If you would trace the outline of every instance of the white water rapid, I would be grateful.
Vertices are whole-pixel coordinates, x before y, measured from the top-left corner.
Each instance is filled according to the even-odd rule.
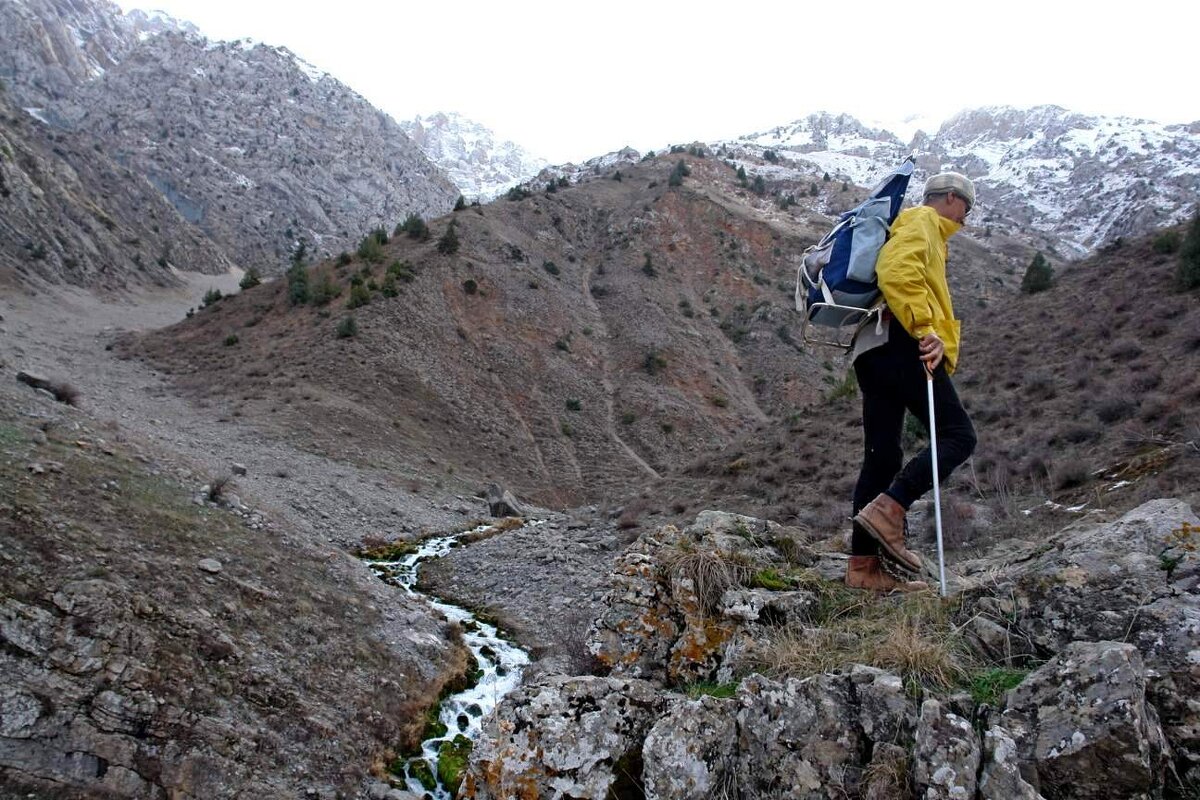
[[[462,628],[464,641],[477,662],[476,680],[465,690],[442,699],[439,718],[447,733],[424,740],[420,759],[425,762],[424,776],[414,774],[414,759],[410,759],[405,771],[407,788],[418,795],[441,800],[452,800],[451,790],[438,778],[438,761],[442,749],[462,749],[467,741],[474,743],[480,735],[482,721],[506,694],[519,685],[523,669],[530,661],[528,654],[503,638],[495,626],[479,620],[470,611],[416,591],[418,568],[422,562],[444,556],[461,543],[462,538],[488,530],[491,525],[481,525],[475,529],[454,535],[433,538],[421,542],[415,552],[398,561],[368,561],[369,565],[386,581],[400,587],[410,594],[423,597],[452,622],[458,622]]]

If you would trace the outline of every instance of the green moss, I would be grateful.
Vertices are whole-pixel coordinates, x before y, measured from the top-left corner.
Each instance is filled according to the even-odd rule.
[[[355,554],[360,558],[370,561],[398,561],[416,552],[418,547],[414,542],[399,540],[392,543],[371,548],[362,548]]]
[[[409,760],[408,764],[409,774],[419,782],[427,790],[431,792],[437,790],[437,780],[432,770],[429,765],[423,758],[416,757]]]
[[[1000,667],[995,667],[972,675],[967,687],[976,703],[996,704],[1005,693],[1020,684],[1029,673],[1029,669],[1019,669]]]
[[[791,584],[785,577],[780,575],[775,569],[764,569],[754,573],[749,582],[752,587],[762,588],[774,591],[784,591],[791,588]]]
[[[738,687],[738,683],[715,683],[701,682],[684,687],[683,691],[689,698],[696,699],[703,696],[709,696],[723,699],[732,698],[736,693]]]
[[[449,791],[452,797],[456,795],[462,780],[463,774],[466,770],[473,745],[468,738],[460,734],[450,741],[443,742],[439,748],[437,774],[441,782]]]

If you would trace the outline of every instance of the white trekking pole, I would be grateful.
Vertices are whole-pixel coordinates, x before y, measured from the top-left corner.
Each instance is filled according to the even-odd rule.
[[[933,372],[926,365],[929,431],[934,493],[936,538],[939,567],[940,593],[943,598],[947,595],[943,544],[942,522],[940,503],[940,484],[938,468],[937,440],[934,401],[934,381]]]

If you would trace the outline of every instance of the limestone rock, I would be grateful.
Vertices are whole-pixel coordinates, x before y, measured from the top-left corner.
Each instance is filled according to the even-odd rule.
[[[1155,500],[1134,509],[1112,523],[1084,522],[1066,529],[1046,545],[1008,568],[1008,576],[988,600],[996,610],[992,617],[1013,619],[1027,641],[1011,640],[1012,648],[1059,652],[1075,641],[1127,641],[1136,646],[1148,670],[1148,698],[1160,714],[1164,730],[1182,764],[1180,771],[1200,770],[1200,674],[1196,642],[1200,640],[1200,557],[1175,543],[1200,527],[1200,519],[1187,504],[1173,500]],[[1012,600],[1001,599],[1011,591]]]
[[[974,800],[976,788],[976,776],[981,756],[979,740],[970,722],[944,708],[936,699],[926,699],[922,705],[917,728],[914,758],[915,765],[914,776],[919,795],[924,800]]]
[[[1041,791],[1051,797],[1067,793],[1072,798],[1149,797],[1162,785],[1168,747],[1155,710],[1147,701],[1148,674],[1136,646],[1115,642],[1077,642],[1066,647],[1059,655],[1030,675],[1010,693],[1001,721],[1012,732],[1021,761],[1032,764]]]
[[[722,791],[728,794],[735,781],[738,703],[732,700],[723,700],[707,697],[676,703],[649,731],[643,749],[645,791],[647,800],[687,800],[691,798],[721,796]]]
[[[984,733],[982,763],[978,786],[980,800],[1046,800],[1035,788],[1025,781],[1021,774],[1016,744],[1010,732],[998,725],[991,728]]]
[[[831,799],[857,795],[860,779],[859,758],[866,745],[852,700],[849,680],[846,676],[820,675],[803,680],[776,681],[753,674],[739,688],[737,786],[748,795],[794,800]]]
[[[653,723],[665,708],[665,701],[648,682],[614,678],[546,676],[536,683],[523,686],[504,699],[484,727],[484,736],[473,752],[459,797],[475,800],[507,800],[514,797],[572,797],[581,800],[602,800],[628,790],[626,783],[641,775],[642,744]]]

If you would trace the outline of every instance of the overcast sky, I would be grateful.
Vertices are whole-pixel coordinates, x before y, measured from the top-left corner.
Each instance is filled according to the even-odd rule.
[[[323,3],[263,0],[117,0],[123,8],[159,9],[196,24],[211,39],[251,38],[287,48],[336,77],[399,120],[451,110],[474,119],[552,162],[578,161],[629,145],[643,151],[674,143],[734,137],[780,125],[817,110],[846,111],[867,122],[897,123],[911,116],[938,121],[962,109],[999,104],[1023,107],[1051,102],[1082,113],[1130,116],[1171,123],[1200,120],[1196,35],[1200,28],[1200,4],[1154,0],[1117,4],[1052,0],[928,2],[772,2],[741,0],[723,5],[629,0],[394,2],[351,0]]]

